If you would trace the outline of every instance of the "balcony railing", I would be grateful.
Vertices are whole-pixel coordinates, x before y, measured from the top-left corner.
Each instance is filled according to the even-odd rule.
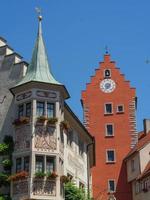
[[[46,196],[56,196],[56,182],[55,178],[54,180],[47,180],[34,178],[32,182],[32,193],[33,195]]]

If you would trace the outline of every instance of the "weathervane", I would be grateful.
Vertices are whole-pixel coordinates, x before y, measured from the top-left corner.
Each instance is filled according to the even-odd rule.
[[[40,22],[42,19],[41,11],[42,13],[41,8],[37,7],[35,9],[38,15],[38,18]]]

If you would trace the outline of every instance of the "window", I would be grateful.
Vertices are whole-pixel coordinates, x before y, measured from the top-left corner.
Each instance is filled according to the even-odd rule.
[[[131,170],[132,172],[135,171],[135,162],[133,158],[131,161]]]
[[[24,113],[22,112],[24,112],[24,108],[23,104],[21,105],[19,105],[18,108],[18,118],[22,117]]]
[[[108,191],[111,192],[115,192],[115,181],[113,180],[108,180]]]
[[[46,157],[46,172],[51,172],[55,171],[55,158],[53,157]]]
[[[105,103],[105,114],[112,114],[112,104],[111,103],[107,103],[106,105]]]
[[[27,157],[24,157],[24,171],[30,172],[29,171],[29,156],[25,156]]]
[[[65,144],[64,143],[64,139],[63,130],[60,126],[60,139],[61,143]]]
[[[37,116],[43,116],[44,114],[44,102],[37,102]]]
[[[73,130],[69,130],[69,132],[67,134],[67,144],[71,146],[72,146],[73,140]]]
[[[30,117],[31,115],[31,103],[27,103],[26,106],[26,117]]]
[[[106,69],[104,72],[104,77],[106,78],[110,78],[111,76],[111,70],[110,69]]]
[[[136,194],[140,192],[140,183],[137,181],[136,180],[135,187],[135,192]]]
[[[36,156],[35,170],[37,172],[43,172],[44,170],[44,157],[42,156]]]
[[[123,113],[124,111],[124,106],[122,105],[118,105],[117,108],[117,113]]]
[[[112,136],[114,135],[114,129],[113,124],[106,124],[106,136],[110,137],[109,136],[111,137]]]
[[[16,161],[16,173],[21,171],[22,167],[22,159],[21,158],[17,158]]]
[[[49,118],[53,118],[55,115],[55,107],[54,103],[47,103],[47,117]]]
[[[111,163],[111,162],[115,162],[115,154],[114,150],[107,150],[106,155],[106,162]]]
[[[79,155],[83,155],[84,151],[84,145],[83,141],[79,138]]]

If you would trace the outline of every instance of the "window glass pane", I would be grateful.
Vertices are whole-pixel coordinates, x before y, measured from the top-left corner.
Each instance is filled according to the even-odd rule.
[[[18,106],[18,118],[22,117],[23,115],[23,105],[24,104]]]
[[[27,103],[26,106],[26,116],[29,117],[31,116],[31,103]]]
[[[25,157],[24,158],[24,171],[30,172],[29,171],[29,156]]]
[[[44,116],[44,102],[37,102],[37,116]]]
[[[21,158],[17,158],[16,161],[16,173],[21,171],[22,158],[21,160]]]
[[[113,125],[111,124],[107,124],[106,127],[106,135],[111,136],[113,135]]]
[[[115,191],[115,184],[114,180],[109,180],[109,191]]]
[[[55,171],[55,158],[53,157],[47,157],[46,160],[46,172],[51,172]]]
[[[108,114],[112,113],[112,104],[105,104],[105,112]]]
[[[111,162],[112,161],[114,161],[114,151],[112,150],[108,150],[107,153],[107,160]]]
[[[36,172],[43,172],[44,170],[44,157],[42,156],[36,156],[36,160],[35,169]]]
[[[55,107],[53,103],[47,103],[47,117],[49,118],[53,118],[55,115]]]

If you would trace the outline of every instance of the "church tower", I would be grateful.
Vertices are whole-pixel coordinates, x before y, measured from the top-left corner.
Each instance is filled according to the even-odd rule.
[[[126,172],[126,168],[123,160],[131,148],[133,148],[137,141],[136,122],[135,116],[136,106],[136,97],[135,88],[132,88],[129,81],[126,81],[124,76],[116,66],[115,62],[111,60],[110,56],[107,52],[104,56],[104,61],[100,63],[99,69],[96,69],[95,75],[91,77],[91,82],[86,85],[86,89],[82,93],[82,103],[84,114],[84,123],[89,132],[95,137],[96,143],[96,165],[93,169],[92,174],[93,178],[92,183],[93,192],[95,200],[106,200],[110,199],[125,200],[131,200],[131,186],[127,183]]]

